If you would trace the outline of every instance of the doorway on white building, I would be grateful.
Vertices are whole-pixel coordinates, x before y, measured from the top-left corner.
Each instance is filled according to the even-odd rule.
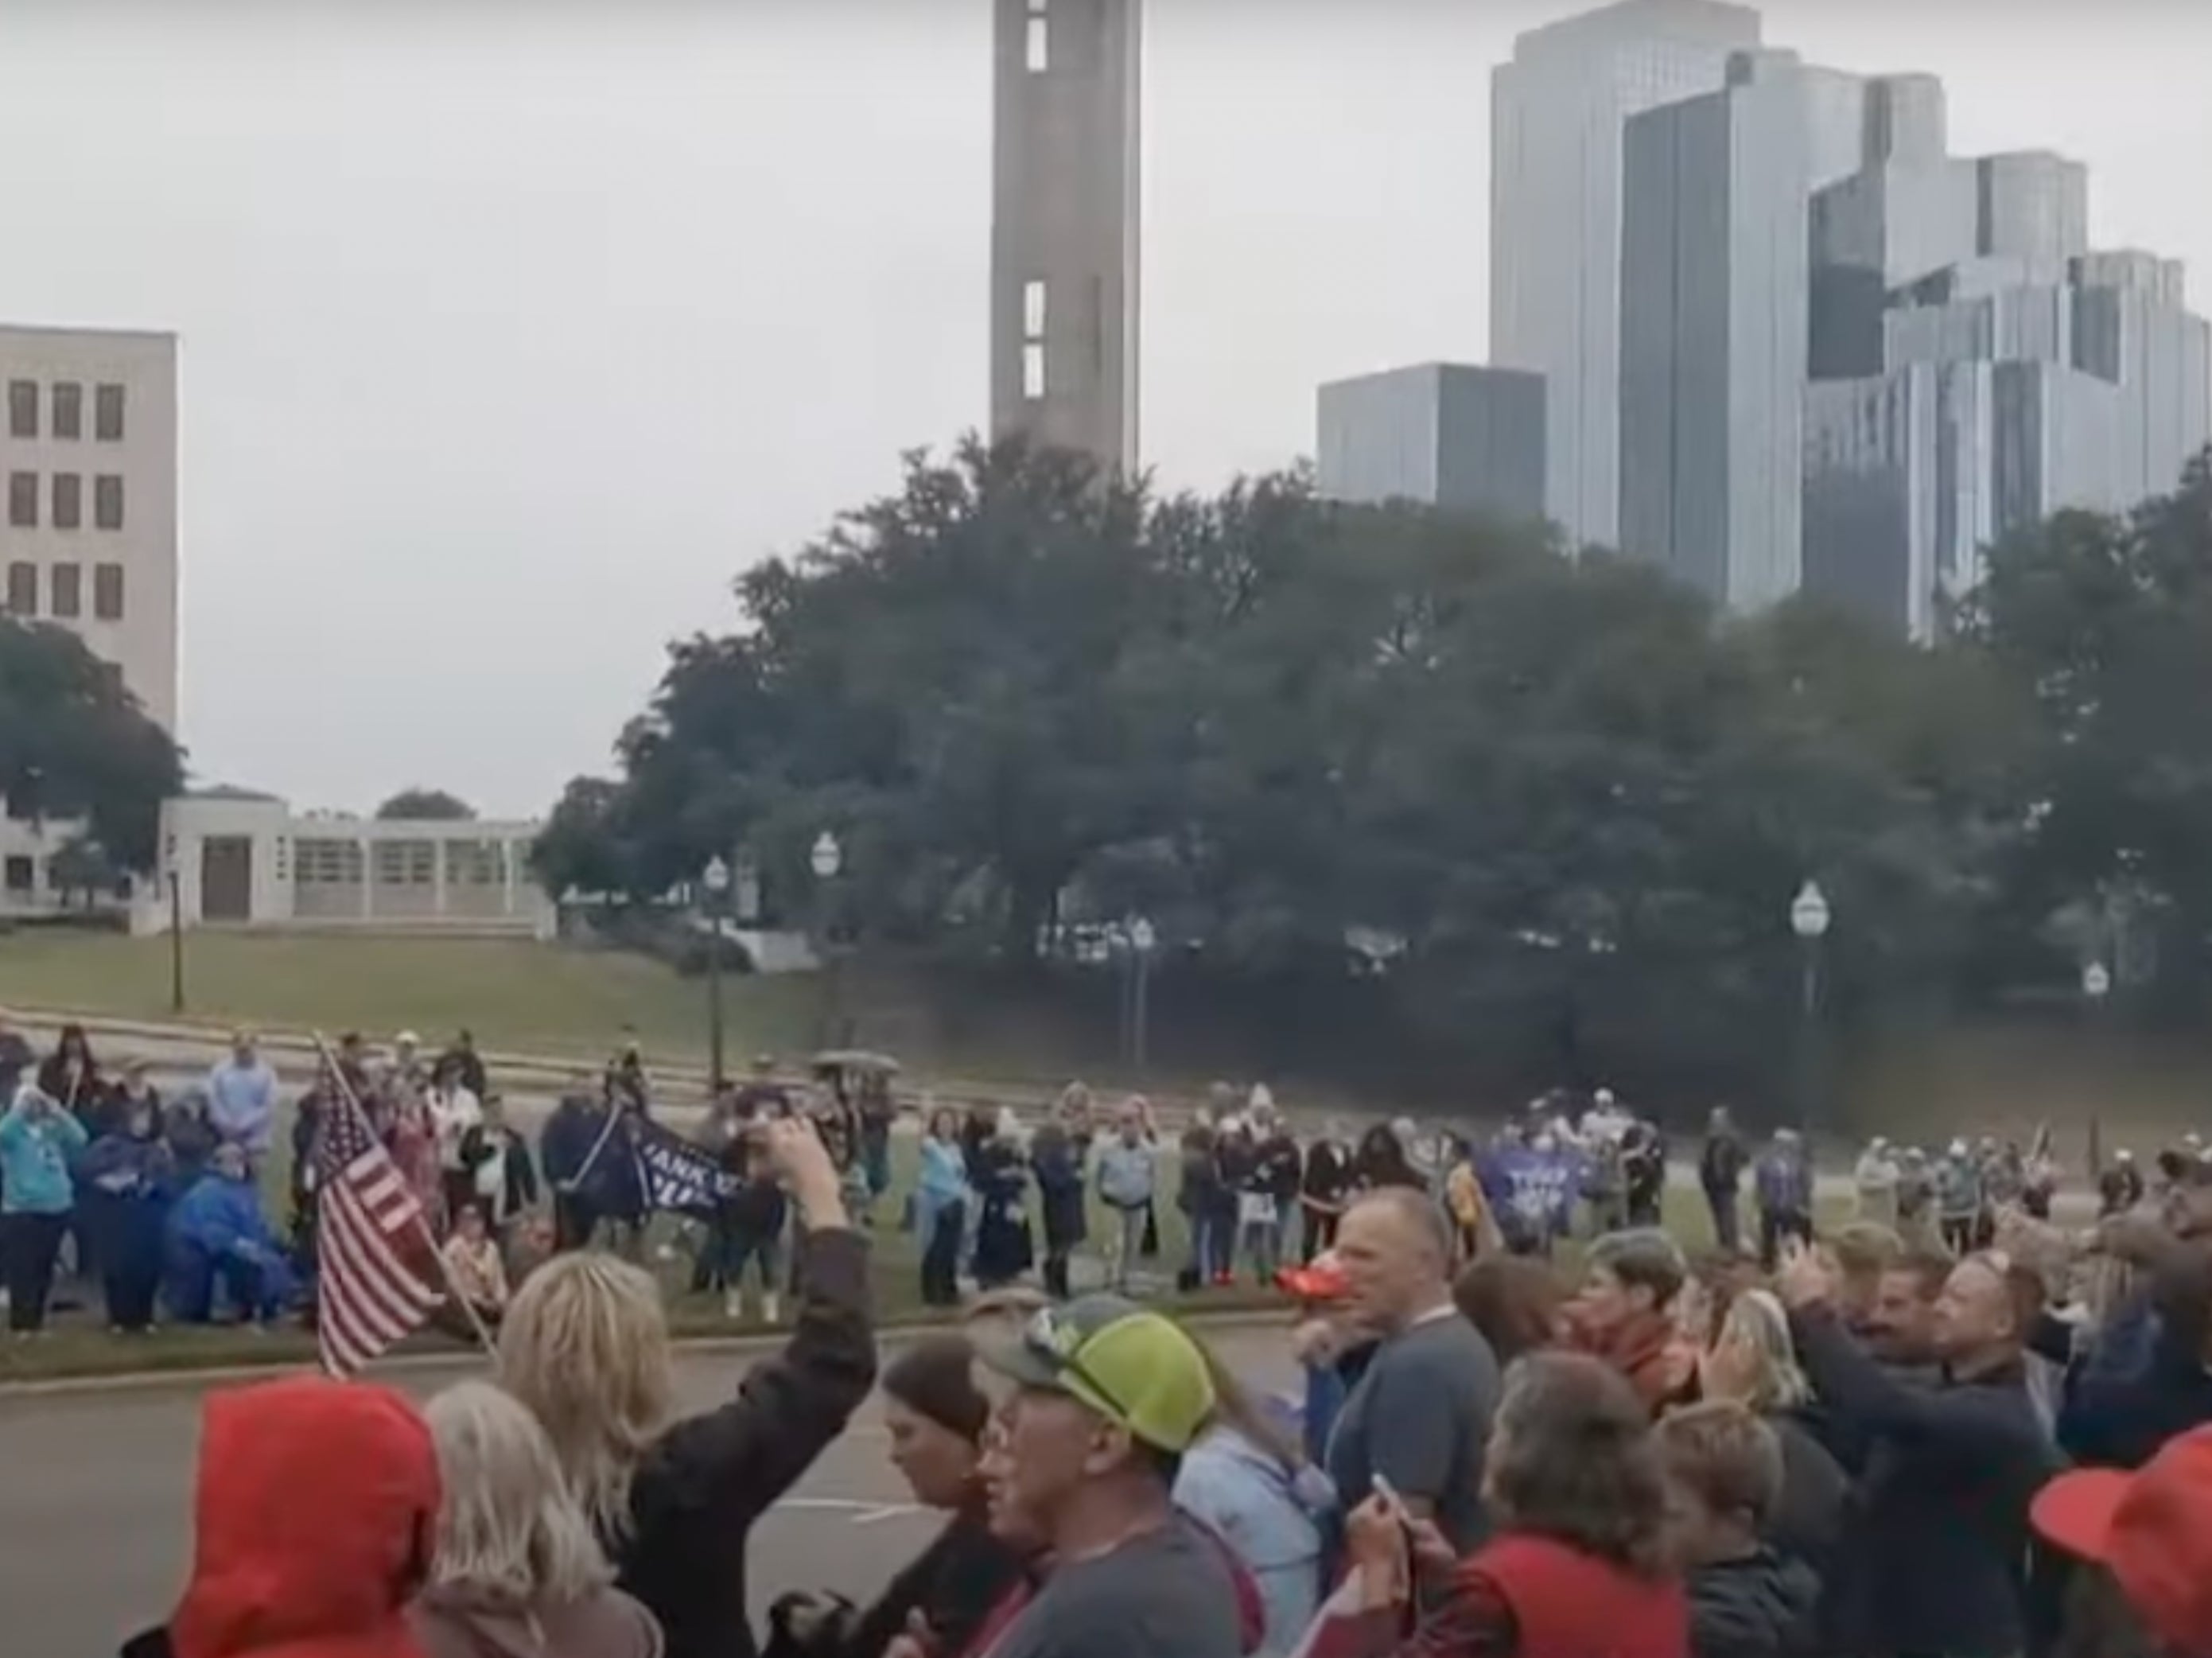
[[[200,918],[209,922],[246,922],[252,919],[252,842],[247,836],[210,837],[202,843]]]

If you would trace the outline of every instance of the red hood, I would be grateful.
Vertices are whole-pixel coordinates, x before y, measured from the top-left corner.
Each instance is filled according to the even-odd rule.
[[[302,1376],[215,1393],[206,1401],[196,1496],[195,1557],[190,1584],[170,1627],[176,1658],[319,1657],[325,1654],[417,1658],[400,1613],[428,1560],[441,1495],[432,1439],[417,1410],[399,1393],[375,1386]]]

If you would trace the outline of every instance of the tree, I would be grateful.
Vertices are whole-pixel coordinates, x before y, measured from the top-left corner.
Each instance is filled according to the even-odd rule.
[[[70,837],[49,860],[49,876],[53,885],[64,894],[64,905],[72,895],[82,895],[88,910],[98,893],[113,891],[120,882],[122,873],[98,843],[81,834]]]
[[[117,668],[94,655],[77,636],[56,627],[0,618],[0,788],[15,815],[48,821],[84,820],[87,834],[117,867],[138,873],[152,869],[158,861],[161,807],[183,788],[182,755],[174,742],[125,688]]]
[[[570,891],[595,894],[624,894],[633,890],[629,854],[619,821],[624,799],[621,785],[605,778],[579,777],[569,782],[534,841],[529,856],[532,872],[543,889],[556,899]]]
[[[899,490],[841,517],[810,546],[740,576],[737,625],[679,642],[649,706],[620,735],[618,777],[572,783],[536,854],[547,885],[656,895],[739,845],[758,861],[770,915],[812,916],[822,901],[807,850],[826,827],[847,849],[836,896],[872,935],[1030,966],[1040,954],[1089,954],[1103,923],[1145,913],[1174,967],[1250,1009],[1273,1040],[1418,1040],[1460,1064],[1498,1059],[1541,1077],[1670,1076],[1714,1088],[1773,1076],[1797,980],[1786,908],[1802,880],[1818,878],[1836,905],[1830,979],[1845,1016],[1883,997],[1948,994],[2019,909],[2025,874],[2051,860],[2037,803],[2124,786],[2185,746],[2212,657],[2176,598],[2208,514],[2186,503],[2139,522],[2125,579],[2097,574],[2119,530],[2058,521],[2046,534],[2094,542],[2005,555],[1966,643],[1923,649],[1803,601],[1749,619],[1726,617],[1650,565],[1594,552],[1571,558],[1543,528],[1419,509],[1326,503],[1297,472],[1163,500],[1054,451],[967,441],[945,459],[908,455]],[[2172,807],[2185,765],[2124,844],[2165,848],[2161,891],[2181,892],[2196,819]],[[2046,704],[2086,654],[2106,676],[2073,703]],[[2077,754],[2078,734],[2136,705],[2126,731]],[[2157,663],[2166,702],[2132,681]]]
[[[376,810],[375,818],[383,820],[465,821],[473,820],[477,814],[472,807],[448,791],[413,786],[396,793],[383,802]]]
[[[2033,740],[2019,765],[2024,830],[2007,871],[2006,901],[2016,933],[2025,936],[2059,910],[2080,907],[2095,917],[2088,948],[2110,954],[2118,929],[2132,924],[2156,942],[2159,967],[2177,1009],[2193,1009],[2212,972],[2212,726],[2203,712],[2212,706],[2212,453],[2194,462],[2175,494],[2147,503],[2127,518],[2065,512],[1994,549],[1986,582],[1962,613],[1962,632],[2033,712]]]

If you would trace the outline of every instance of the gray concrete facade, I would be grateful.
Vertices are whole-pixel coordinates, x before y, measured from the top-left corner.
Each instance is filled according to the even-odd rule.
[[[1942,631],[1948,606],[1980,582],[1988,546],[2063,508],[2111,511],[2125,507],[2118,460],[2118,387],[2059,362],[1911,362],[1881,377],[1813,384],[1807,396],[1804,554],[1806,588],[1903,635],[1926,641]]]
[[[1761,27],[1756,11],[1708,0],[1626,0],[1519,36],[1512,60],[1493,70],[1491,232],[1491,357],[1498,366],[1542,375],[1547,390],[1547,511],[1574,544],[1617,544],[1620,533],[1622,159],[1626,123],[1632,115],[1722,87],[1730,52],[1759,45]]]
[[[990,424],[994,439],[1017,436],[1090,454],[1106,468],[1133,472],[1139,457],[1140,0],[994,0],[994,211],[990,308]]]
[[[1620,548],[1659,564],[1729,609],[1758,609],[1785,599],[1800,586],[1803,407],[1809,310],[1807,213],[1817,125],[1809,113],[1832,88],[1808,80],[1793,53],[1764,51],[1734,54],[1724,89],[1634,116],[1626,124],[1620,434]]]
[[[1981,254],[2039,260],[2060,260],[2085,253],[2087,247],[2087,180],[2086,166],[2048,152],[2019,152],[1984,156],[1978,160],[1978,250]]]
[[[1540,375],[1475,366],[1432,363],[1324,383],[1317,395],[1316,487],[1323,498],[1372,504],[1401,500],[1517,520],[1542,518],[1545,509],[1545,385]]]

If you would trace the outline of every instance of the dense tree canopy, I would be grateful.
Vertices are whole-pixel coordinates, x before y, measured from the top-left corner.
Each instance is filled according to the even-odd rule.
[[[0,618],[0,788],[14,816],[52,821],[85,820],[85,832],[72,863],[88,872],[95,858],[109,869],[147,871],[157,863],[161,805],[182,788],[182,762],[177,746],[126,689],[116,667],[94,656],[78,637],[61,628]]]
[[[1650,568],[1595,553],[1570,559],[1540,531],[1416,510],[1326,504],[1295,474],[1243,482],[1215,498],[1155,499],[1062,454],[968,443],[946,460],[910,455],[902,491],[843,518],[815,546],[739,577],[740,627],[680,643],[652,705],[621,737],[619,779],[572,783],[538,850],[539,876],[552,888],[658,893],[740,844],[761,859],[770,909],[794,917],[813,902],[806,849],[828,827],[848,850],[840,899],[872,935],[1013,962],[1081,948],[1089,925],[1142,911],[1177,960],[1218,978],[1311,984],[1382,972],[1400,1011],[1431,1031],[1544,1027],[1571,1051],[1592,1041],[1699,1051],[1755,1045],[1796,981],[1787,905],[1802,881],[1820,880],[1834,905],[1831,980],[1841,1003],[1963,984],[1972,964],[2047,969],[2053,916],[2125,888],[2201,942],[2212,905],[2212,558],[2205,475],[2128,524],[2068,516],[1996,553],[1996,575],[1943,648],[1909,646],[1803,603],[1729,620]]]
[[[477,815],[474,808],[459,796],[442,789],[411,786],[395,794],[378,807],[375,816],[382,820],[471,821]]]

